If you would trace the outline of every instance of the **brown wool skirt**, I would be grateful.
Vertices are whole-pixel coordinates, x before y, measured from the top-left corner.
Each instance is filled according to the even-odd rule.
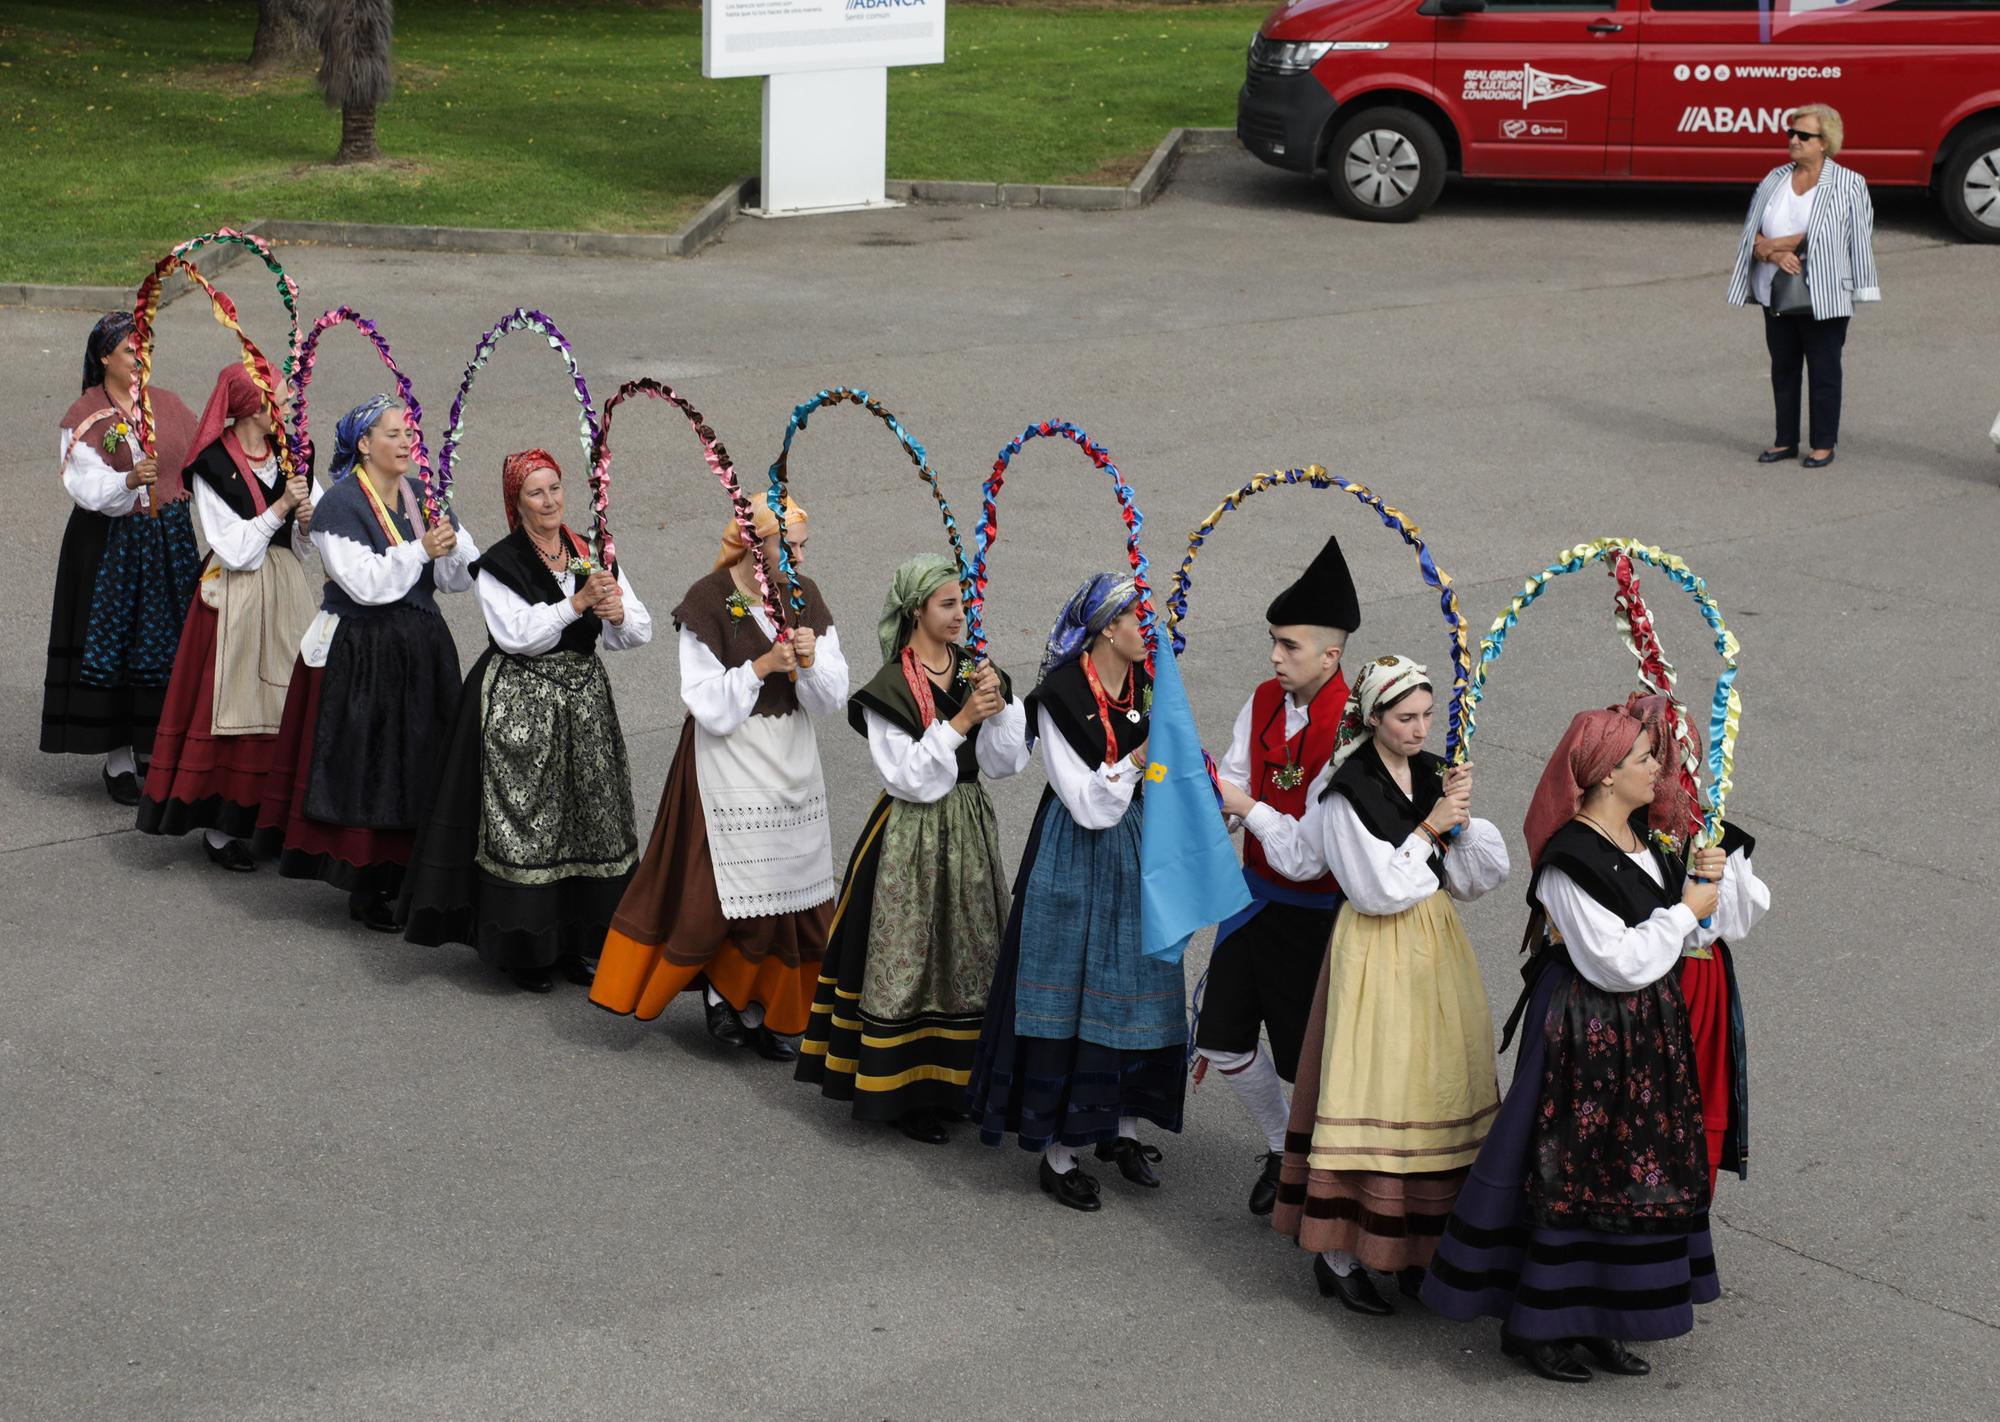
[[[657,1018],[677,993],[710,984],[739,1012],[754,1002],[764,1009],[766,1025],[775,1033],[794,1036],[805,1031],[835,905],[832,900],[795,913],[731,919],[722,914],[695,771],[694,720],[687,718],[663,791],[651,839],[616,912],[604,944],[590,997],[597,1005],[644,1020]]]

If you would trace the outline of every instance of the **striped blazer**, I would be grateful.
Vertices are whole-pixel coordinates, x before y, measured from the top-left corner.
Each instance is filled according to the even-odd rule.
[[[1808,226],[1805,245],[1807,285],[1816,320],[1853,315],[1854,302],[1880,301],[1879,280],[1872,245],[1873,211],[1865,179],[1830,158],[1824,161]],[[1766,207],[1778,184],[1789,180],[1795,165],[1787,162],[1771,171],[1759,185],[1750,205],[1725,299],[1732,305],[1752,305],[1753,246]]]

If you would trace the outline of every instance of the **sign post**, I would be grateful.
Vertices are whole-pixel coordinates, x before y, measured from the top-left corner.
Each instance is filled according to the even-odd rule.
[[[707,78],[764,77],[760,190],[761,215],[772,216],[890,206],[885,195],[887,68],[944,62],[945,0],[703,0],[703,73]]]

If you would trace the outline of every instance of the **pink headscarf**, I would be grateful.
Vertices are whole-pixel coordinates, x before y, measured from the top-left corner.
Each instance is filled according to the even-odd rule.
[[[1537,865],[1550,838],[1579,812],[1586,791],[1624,760],[1646,727],[1643,721],[1626,707],[1582,712],[1575,716],[1545,767],[1524,820],[1523,830],[1531,863]]]
[[[1683,705],[1669,695],[1634,692],[1628,698],[1624,710],[1639,717],[1652,737],[1652,747],[1665,766],[1649,814],[1650,827],[1683,838],[1700,828],[1703,821],[1697,769],[1702,751],[1701,733]],[[1691,744],[1684,748],[1676,736],[1676,723],[1686,725]]]

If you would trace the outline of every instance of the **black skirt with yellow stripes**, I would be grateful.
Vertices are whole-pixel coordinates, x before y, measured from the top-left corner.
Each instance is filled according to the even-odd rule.
[[[827,1098],[852,1103],[856,1119],[888,1122],[914,1112],[959,1113],[962,1109],[1008,907],[995,815],[977,780],[966,780],[937,802],[918,804],[881,796],[868,818],[845,873],[796,1070],[797,1080],[818,1085]]]

